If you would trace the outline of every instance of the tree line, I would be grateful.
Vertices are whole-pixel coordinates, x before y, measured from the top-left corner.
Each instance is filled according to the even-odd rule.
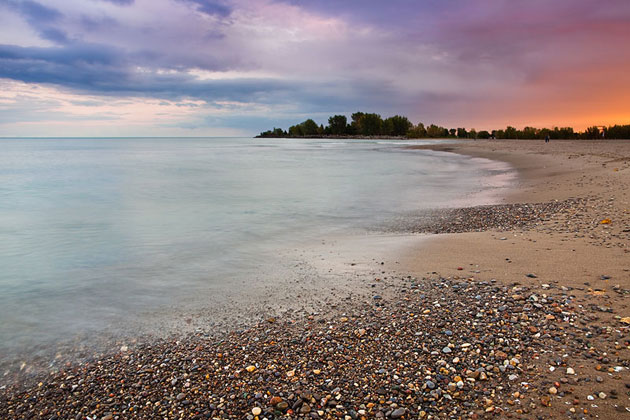
[[[504,129],[488,131],[462,128],[447,128],[432,124],[425,126],[422,122],[415,125],[406,117],[397,115],[383,119],[379,114],[373,113],[356,112],[352,114],[350,123],[345,115],[335,115],[328,118],[328,125],[318,124],[312,119],[308,119],[301,123],[292,126],[287,130],[276,128],[260,133],[259,137],[267,138],[298,137],[351,137],[355,136],[370,137],[382,136],[387,137],[424,138],[457,138],[480,139],[498,138],[505,139],[544,139],[548,137],[552,139],[630,139],[630,125],[616,125],[605,127],[592,126],[581,132],[576,131],[571,127],[538,128],[530,127],[519,129],[509,126]]]

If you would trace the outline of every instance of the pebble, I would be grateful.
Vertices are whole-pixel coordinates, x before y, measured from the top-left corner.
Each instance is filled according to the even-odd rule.
[[[390,415],[390,416],[392,419],[396,419],[400,418],[405,415],[406,411],[404,408],[397,408],[397,409],[393,411]]]
[[[300,321],[284,316],[231,332],[221,341],[201,335],[175,341],[168,340],[136,345],[128,353],[105,356],[97,362],[63,368],[30,387],[0,389],[0,418],[11,408],[18,418],[40,418],[42,413],[58,413],[58,418],[102,418],[115,408],[118,418],[212,418],[283,417],[330,418],[457,418],[468,412],[504,418],[506,406],[524,418],[538,417],[544,407],[559,403],[555,395],[564,396],[579,378],[562,379],[560,374],[575,375],[573,368],[566,366],[568,360],[586,372],[591,364],[599,364],[602,372],[625,375],[614,370],[623,363],[613,351],[601,346],[602,341],[626,345],[627,336],[618,334],[619,322],[608,328],[603,320],[594,325],[590,317],[601,319],[602,313],[568,296],[572,293],[553,286],[543,293],[537,285],[506,286],[482,280],[448,279],[436,276],[416,281],[397,279],[401,286],[389,286],[387,306],[368,298],[343,307],[343,312],[329,318],[318,314]],[[596,393],[601,406],[615,401],[615,394]],[[577,390],[570,396],[594,401]],[[587,353],[593,361],[583,364],[578,358]],[[538,375],[540,369],[549,367],[548,375]],[[618,402],[626,395],[618,391]],[[455,352],[459,357],[443,356]]]

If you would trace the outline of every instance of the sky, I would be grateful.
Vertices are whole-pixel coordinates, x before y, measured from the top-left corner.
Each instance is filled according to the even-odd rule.
[[[286,128],[310,117],[325,125],[329,116],[359,111],[380,113],[383,117],[399,114],[408,116],[413,123],[484,129],[532,126],[572,126],[579,130],[588,126],[630,122],[630,0],[256,0],[0,0],[0,136],[231,136],[252,135],[275,126]]]

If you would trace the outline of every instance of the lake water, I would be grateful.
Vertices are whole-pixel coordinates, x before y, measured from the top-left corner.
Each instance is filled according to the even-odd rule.
[[[509,180],[510,168],[504,164],[445,153],[405,149],[403,145],[423,142],[351,140],[347,141],[231,138],[139,138],[131,139],[0,139],[0,355],[6,358],[44,351],[60,341],[79,336],[92,337],[125,324],[143,325],[143,320],[170,316],[173,306],[184,312],[208,298],[220,299],[223,293],[265,279],[259,274],[277,263],[282,250],[338,234],[363,234],[371,228],[419,210],[488,199]]]

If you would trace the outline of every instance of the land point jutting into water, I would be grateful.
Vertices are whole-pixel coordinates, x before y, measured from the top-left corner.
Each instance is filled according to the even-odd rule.
[[[305,137],[338,138],[381,138],[385,137],[417,139],[430,138],[487,139],[493,138],[510,139],[630,139],[630,125],[591,126],[582,131],[576,131],[571,127],[537,128],[528,126],[521,129],[509,126],[504,129],[486,130],[467,129],[462,127],[454,128],[447,128],[434,124],[426,125],[421,122],[415,125],[405,116],[396,115],[388,118],[383,118],[377,113],[354,112],[351,116],[350,123],[345,115],[335,115],[328,118],[328,125],[318,124],[312,119],[308,119],[285,130],[277,128],[260,133],[257,137],[266,138],[280,138],[284,137],[295,138]]]
[[[297,306],[280,314],[268,307],[255,322],[216,335],[202,330],[177,337],[122,343],[118,349],[94,359],[68,363],[32,381],[1,386],[0,411],[3,418],[89,419],[208,418],[410,419],[437,418],[621,418],[630,415],[630,247],[630,141],[462,141],[443,144],[402,146],[506,161],[518,171],[519,179],[500,204],[460,208],[407,218],[392,233],[354,238],[347,245],[342,238],[322,244],[313,251],[320,268],[334,273],[332,280],[311,290],[292,282]]]

